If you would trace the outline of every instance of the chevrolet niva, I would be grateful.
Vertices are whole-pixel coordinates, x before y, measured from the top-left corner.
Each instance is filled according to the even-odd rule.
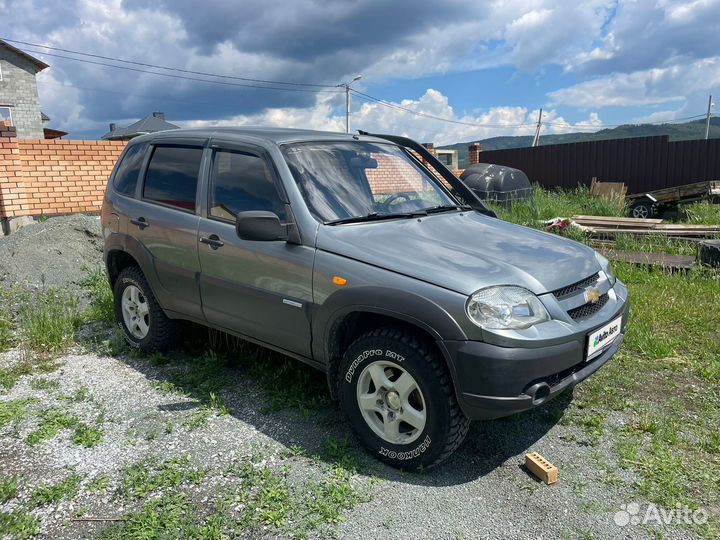
[[[401,468],[429,467],[443,461],[459,447],[468,431],[470,420],[497,418],[538,406],[597,371],[616,353],[623,339],[628,311],[628,293],[606,259],[587,246],[550,234],[500,221],[473,192],[422,146],[404,137],[363,133],[355,135],[272,128],[222,128],[165,131],[130,140],[109,179],[102,211],[106,267],[114,293],[116,318],[129,344],[145,352],[167,349],[178,342],[180,319],[209,326],[281,352],[326,372],[331,395],[338,399],[358,439],[372,455]]]

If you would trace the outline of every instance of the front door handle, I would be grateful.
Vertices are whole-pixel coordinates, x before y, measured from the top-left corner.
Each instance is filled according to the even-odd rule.
[[[137,226],[140,230],[142,230],[149,226],[149,224],[144,217],[138,217],[140,218],[130,220],[130,223]]]
[[[220,239],[218,235],[213,234],[208,237],[201,237],[200,242],[208,245],[212,249],[216,250],[224,245],[224,242]]]

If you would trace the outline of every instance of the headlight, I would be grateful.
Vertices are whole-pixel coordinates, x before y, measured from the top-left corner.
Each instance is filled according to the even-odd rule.
[[[617,279],[611,264],[607,258],[595,251],[596,258],[600,265],[603,271],[606,275],[611,285],[614,285]]]
[[[550,319],[548,312],[538,298],[530,291],[521,287],[513,286],[494,286],[474,292],[468,300],[466,307],[467,315],[474,323],[482,328],[491,330],[504,329],[522,329]]]

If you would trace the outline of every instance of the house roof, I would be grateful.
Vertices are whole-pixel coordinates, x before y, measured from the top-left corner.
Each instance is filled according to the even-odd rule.
[[[37,71],[41,71],[49,67],[49,65],[29,54],[0,39],[0,46],[1,46],[9,50],[19,56],[30,62],[37,67]]]
[[[160,131],[176,129],[180,129],[180,127],[165,120],[163,113],[154,112],[146,117],[124,128],[118,127],[108,132],[101,137],[103,139],[113,139],[130,138],[149,133]]]

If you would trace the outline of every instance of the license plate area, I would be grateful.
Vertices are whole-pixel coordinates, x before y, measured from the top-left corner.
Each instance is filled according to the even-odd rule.
[[[606,325],[596,330],[588,335],[586,357],[589,360],[600,353],[616,339],[621,334],[622,316],[615,319]]]

